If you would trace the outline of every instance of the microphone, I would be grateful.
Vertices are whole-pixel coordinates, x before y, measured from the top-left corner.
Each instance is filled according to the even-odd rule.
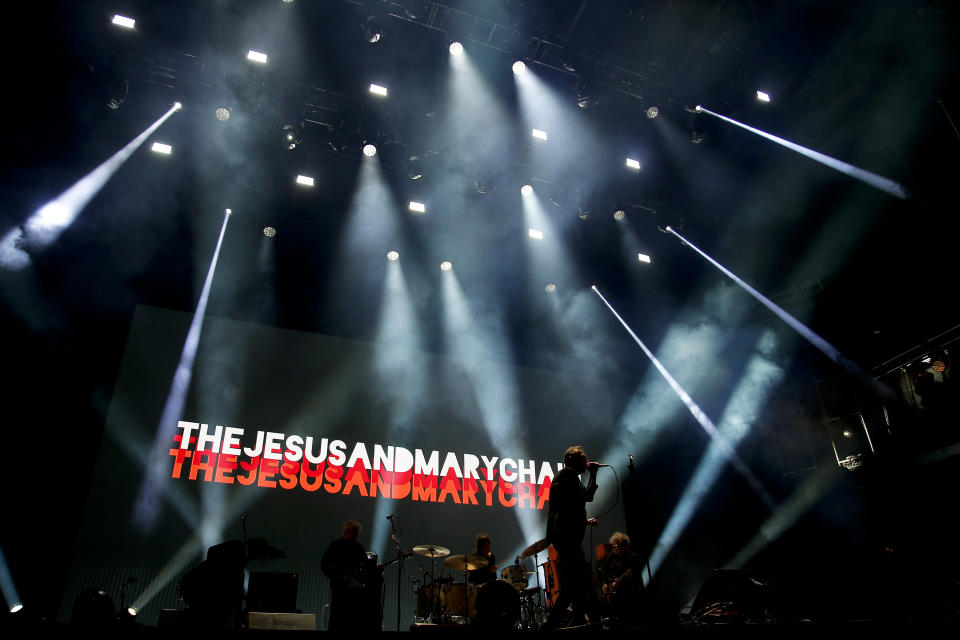
[[[596,463],[598,467],[610,467],[612,466],[608,464]]]

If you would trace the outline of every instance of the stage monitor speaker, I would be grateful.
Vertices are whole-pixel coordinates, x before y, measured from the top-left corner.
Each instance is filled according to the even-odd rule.
[[[294,573],[262,572],[251,572],[249,579],[246,602],[248,611],[284,613],[297,613],[296,603],[298,586],[298,576]]]
[[[733,570],[717,569],[709,576],[700,589],[691,608],[691,616],[701,622],[770,621],[781,617],[779,595],[772,582],[742,569]]]

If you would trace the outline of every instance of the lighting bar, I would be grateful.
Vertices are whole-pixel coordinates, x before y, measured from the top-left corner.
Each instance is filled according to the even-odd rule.
[[[756,93],[757,93],[757,100],[763,102],[770,102],[770,98],[769,94],[766,93],[758,90]]]
[[[640,170],[641,168],[641,163],[637,160],[630,158],[626,158],[626,166],[631,169]]]
[[[247,59],[256,62],[264,64],[267,62],[267,54],[262,53],[250,50],[247,55]]]
[[[134,29],[135,25],[135,19],[130,18],[122,16],[118,14],[113,16],[112,23],[118,26],[129,29]]]
[[[648,263],[652,262],[650,256],[642,253],[638,253],[638,260],[641,262]]]
[[[302,185],[313,187],[315,182],[313,177],[305,176],[301,175],[297,175],[296,182]]]
[[[377,95],[386,97],[388,94],[388,88],[375,84],[370,84],[369,89],[370,93]]]
[[[532,137],[543,140],[547,140],[548,138],[547,133],[544,131],[536,129],[532,129]]]
[[[409,210],[414,212],[421,213],[425,213],[425,204],[417,202],[411,201],[409,203]]]
[[[530,238],[539,239],[543,239],[543,232],[536,229],[531,228],[527,231]]]
[[[169,155],[172,151],[172,146],[170,145],[158,142],[152,144],[151,150],[157,153],[165,154]]]

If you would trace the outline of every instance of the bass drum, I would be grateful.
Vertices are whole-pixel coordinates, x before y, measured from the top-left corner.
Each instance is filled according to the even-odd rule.
[[[501,580],[493,580],[480,587],[471,603],[470,610],[470,616],[474,624],[485,628],[497,630],[514,630],[520,618],[520,597],[516,589],[508,582]]]

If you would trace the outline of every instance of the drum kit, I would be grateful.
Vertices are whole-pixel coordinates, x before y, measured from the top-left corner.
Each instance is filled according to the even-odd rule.
[[[543,539],[526,548],[517,559],[517,563],[500,569],[500,578],[478,585],[469,584],[468,573],[488,566],[487,558],[474,554],[451,555],[448,548],[438,545],[419,545],[412,548],[413,553],[430,559],[430,571],[415,588],[415,618],[421,622],[471,624],[493,629],[518,629],[535,630],[546,617],[544,595],[548,603],[555,603],[559,585],[559,581],[549,581],[548,586],[541,588],[538,572],[529,570],[523,564],[528,559],[534,557],[534,569],[537,565],[538,555],[550,545]],[[463,582],[458,582],[449,577],[438,577],[435,572],[438,561],[451,570],[463,573]],[[528,578],[537,574],[537,584],[530,587]],[[546,571],[551,560],[542,565]]]

